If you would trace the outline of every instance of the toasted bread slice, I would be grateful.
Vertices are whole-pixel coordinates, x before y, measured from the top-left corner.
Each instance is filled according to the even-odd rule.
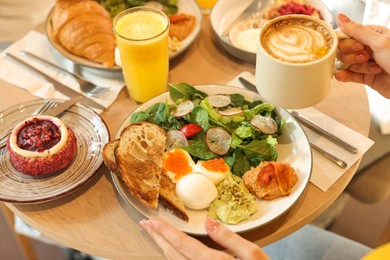
[[[139,122],[126,127],[121,133],[120,139],[115,152],[115,157],[117,168],[120,173],[121,177],[128,187],[131,193],[137,198],[146,206],[155,210],[158,206],[159,186],[161,176],[163,156],[165,148],[166,134],[162,128],[154,124],[146,122]]]
[[[161,174],[159,190],[159,202],[161,206],[167,209],[171,212],[176,216],[184,221],[188,222],[189,218],[185,210],[184,205],[182,201],[177,195],[175,191],[175,185],[164,170],[162,170]],[[103,150],[103,161],[110,171],[114,173],[122,179],[126,183],[123,179],[117,168],[115,157],[115,153],[116,147],[119,143],[119,139],[117,139],[107,143]]]
[[[189,218],[186,212],[184,204],[181,199],[177,196],[176,191],[175,185],[171,179],[165,171],[166,170],[162,170],[161,175],[159,195],[159,201],[162,206],[170,211],[176,216],[184,221],[188,222]]]
[[[111,141],[106,144],[103,149],[103,153],[102,154],[104,163],[110,171],[117,175],[117,176],[121,177],[119,172],[117,168],[115,156],[115,150],[117,146],[119,143],[119,139],[118,139]]]

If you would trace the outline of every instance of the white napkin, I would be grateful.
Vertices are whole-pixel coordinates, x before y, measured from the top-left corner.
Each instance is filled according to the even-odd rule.
[[[367,91],[369,102],[371,114],[378,124],[382,134],[390,134],[390,100],[385,98],[369,87],[366,87]],[[371,24],[382,25],[390,27],[390,18],[389,14],[390,6],[390,0],[367,0],[363,21],[364,24]]]
[[[310,141],[320,147],[346,162],[348,167],[344,169],[341,168],[319,153],[313,150],[313,167],[310,182],[312,183],[322,190],[325,191],[345,173],[348,168],[354,164],[357,160],[361,158],[366,151],[375,143],[370,139],[351,129],[317,110],[317,109],[311,107],[309,108],[295,110],[317,124],[320,127],[332,133],[341,139],[355,146],[358,150],[358,154],[353,154],[347,151],[313,131],[303,126],[302,126]],[[228,85],[244,88],[244,86],[238,81],[238,77],[242,77],[254,84],[255,83],[255,79],[254,75],[248,72],[242,72],[242,73],[229,82]]]
[[[44,78],[24,66],[13,61],[5,56],[5,53],[11,53],[64,84],[76,91],[81,93],[78,82],[70,75],[49,66],[45,65],[34,59],[20,55],[20,50],[28,51],[51,62],[60,66],[62,65],[55,57],[51,46],[47,38],[44,34],[34,31],[30,31],[20,40],[11,45],[0,54],[0,78],[10,83],[27,90],[33,95],[43,98],[51,98],[68,99],[70,98],[55,90],[51,83],[47,82]],[[95,96],[87,96],[107,108],[116,98],[122,88],[125,84],[122,78],[109,78],[92,73],[87,71],[83,73],[83,77],[100,86],[106,86],[110,89]],[[64,65],[71,65],[71,62],[64,60]],[[102,112],[96,109],[94,111]]]

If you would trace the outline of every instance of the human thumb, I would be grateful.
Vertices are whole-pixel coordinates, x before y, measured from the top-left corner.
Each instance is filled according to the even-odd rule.
[[[339,27],[344,33],[358,41],[363,44],[371,47],[378,38],[378,32],[376,32],[365,26],[352,20],[347,16],[345,14],[339,13],[337,18]]]

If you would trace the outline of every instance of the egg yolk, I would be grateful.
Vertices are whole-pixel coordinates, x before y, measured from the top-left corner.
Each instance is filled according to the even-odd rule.
[[[202,163],[203,167],[210,171],[224,173],[228,171],[229,170],[228,166],[223,158],[216,158],[204,162]]]
[[[175,150],[172,152],[166,153],[163,166],[166,171],[168,171],[172,172],[176,175],[175,178],[176,180],[181,178],[181,177],[186,175],[191,172],[192,172],[192,168],[189,164],[188,158],[186,154],[181,150]]]

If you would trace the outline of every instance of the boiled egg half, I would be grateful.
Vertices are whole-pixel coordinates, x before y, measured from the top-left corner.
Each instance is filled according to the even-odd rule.
[[[192,173],[183,177],[177,182],[176,187],[176,192],[183,202],[186,207],[193,209],[204,209],[208,207],[212,201],[216,199],[218,195],[217,189],[210,179],[203,175],[198,173]]]
[[[195,167],[195,171],[200,173],[204,175],[210,179],[213,183],[215,185],[217,185],[226,178],[227,173],[230,172],[230,168],[223,158],[216,158],[209,160],[205,161],[199,160],[196,165]]]
[[[184,150],[178,148],[174,148],[174,149],[168,151],[164,154],[163,163],[163,167],[166,171],[168,175],[172,180],[175,183],[184,176],[185,176],[193,172],[193,167],[194,169],[195,164],[188,152]]]

